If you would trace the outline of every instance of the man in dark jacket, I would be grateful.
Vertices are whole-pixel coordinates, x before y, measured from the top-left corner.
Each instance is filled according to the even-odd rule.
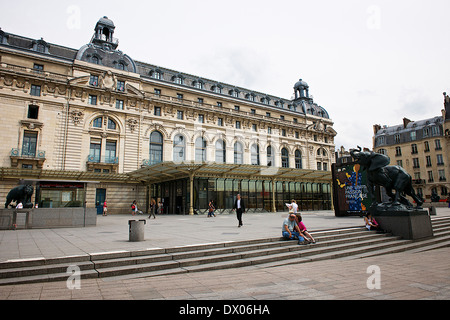
[[[243,226],[242,219],[242,214],[245,213],[245,206],[244,202],[241,198],[240,194],[238,194],[234,205],[233,210],[236,210],[237,218],[239,222],[238,228],[239,227]]]

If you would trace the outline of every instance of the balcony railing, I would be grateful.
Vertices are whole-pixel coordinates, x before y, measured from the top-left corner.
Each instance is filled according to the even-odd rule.
[[[114,164],[118,164],[119,162],[119,158],[117,157],[101,157],[90,155],[89,154],[87,161],[89,163],[95,163]]]
[[[10,156],[13,157],[23,158],[36,159],[45,159],[46,155],[45,151],[40,151],[24,149],[21,150],[17,148],[12,148]]]

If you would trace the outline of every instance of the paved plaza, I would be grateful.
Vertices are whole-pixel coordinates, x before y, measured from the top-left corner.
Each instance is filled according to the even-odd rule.
[[[183,300],[187,299],[202,300],[272,300],[333,299],[341,300],[358,299],[450,299],[450,247],[422,252],[412,251],[362,259],[346,258],[267,268],[257,266],[233,269],[135,279],[112,278],[81,280],[80,289],[69,290],[65,282],[1,286],[0,299],[16,300],[21,299],[52,300],[56,299],[129,300],[157,299],[168,300]],[[98,227],[82,229],[66,229],[1,231],[0,236],[1,261],[41,257],[53,257],[119,250],[137,250],[146,248],[179,246],[215,242],[230,241],[280,236],[281,222],[287,214],[275,213],[245,214],[243,228],[237,228],[237,221],[233,215],[221,215],[215,218],[203,216],[186,217],[180,216],[162,216],[147,221],[145,243],[128,243],[128,216],[118,216],[98,217]],[[331,211],[304,213],[304,222],[311,231],[325,229],[361,226],[362,219],[358,217],[335,218]],[[438,216],[450,216],[450,209],[438,207]],[[374,274],[380,288],[370,288]]]

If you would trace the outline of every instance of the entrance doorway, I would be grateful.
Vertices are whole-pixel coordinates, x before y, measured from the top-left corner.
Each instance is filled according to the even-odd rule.
[[[99,215],[103,214],[103,205],[105,201],[106,197],[106,189],[96,189],[96,198],[95,202],[97,210],[97,214]]]

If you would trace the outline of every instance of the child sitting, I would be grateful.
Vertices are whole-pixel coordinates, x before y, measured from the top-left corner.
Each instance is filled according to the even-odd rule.
[[[301,215],[297,213],[296,216],[296,221],[300,230],[300,231],[307,239],[309,241],[314,244],[316,241],[307,231],[306,227],[302,221],[302,219]]]

